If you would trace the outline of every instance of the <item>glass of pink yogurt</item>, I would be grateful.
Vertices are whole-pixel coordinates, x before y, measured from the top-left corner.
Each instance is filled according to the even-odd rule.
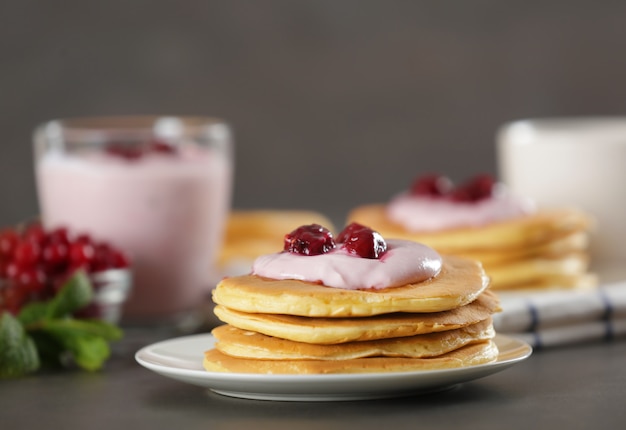
[[[123,311],[123,321],[134,323],[178,322],[194,313],[209,301],[209,292],[219,278],[215,264],[230,206],[233,170],[231,129],[222,120],[200,117],[103,117],[56,120],[43,124],[35,130],[35,170],[42,221],[48,229],[60,226],[107,241],[126,252],[131,260],[133,275],[133,288]]]

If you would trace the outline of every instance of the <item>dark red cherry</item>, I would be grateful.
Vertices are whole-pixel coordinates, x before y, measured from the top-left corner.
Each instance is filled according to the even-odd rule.
[[[332,233],[327,229],[318,224],[302,225],[284,236],[284,250],[290,252],[303,255],[319,255],[327,252],[335,248],[335,242]]]
[[[350,236],[357,233],[358,231],[369,228],[367,227],[355,222],[352,222],[343,229],[337,236],[336,241],[339,243],[344,243],[349,240]]]
[[[449,196],[451,200],[459,202],[476,202],[490,197],[493,193],[495,181],[491,175],[485,174],[477,175],[466,182],[455,188]]]
[[[443,196],[449,192],[452,186],[450,179],[444,176],[437,174],[425,174],[427,175],[422,175],[416,178],[411,187],[410,192],[414,195],[436,197]]]
[[[387,244],[381,235],[377,232],[368,227],[353,222],[347,226],[338,234],[337,241],[343,244],[344,248],[349,252],[363,258],[376,259],[380,258],[387,251]]]

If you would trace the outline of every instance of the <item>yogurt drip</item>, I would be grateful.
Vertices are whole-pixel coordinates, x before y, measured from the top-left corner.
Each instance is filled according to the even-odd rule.
[[[360,258],[349,253],[341,246],[323,254],[311,256],[305,256],[287,252],[269,254],[257,258],[253,264],[252,274],[259,276],[279,280],[292,279],[318,283],[328,287],[353,290],[362,289],[381,289],[421,282],[436,276],[442,268],[442,257],[434,250],[422,244],[405,240],[387,239],[387,252],[379,259]]]

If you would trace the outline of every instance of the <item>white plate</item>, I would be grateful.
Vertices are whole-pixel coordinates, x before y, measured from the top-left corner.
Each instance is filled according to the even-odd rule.
[[[214,347],[214,337],[209,334],[200,334],[163,341],[144,347],[136,353],[135,358],[139,364],[159,374],[180,381],[208,388],[217,393],[228,396],[251,399],[289,401],[329,401],[375,399],[411,395],[448,389],[458,384],[486,376],[502,370],[529,357],[533,349],[525,342],[498,334],[495,339],[500,352],[496,362],[463,368],[427,371],[351,374],[315,375],[277,375],[207,372],[202,368],[203,352]]]

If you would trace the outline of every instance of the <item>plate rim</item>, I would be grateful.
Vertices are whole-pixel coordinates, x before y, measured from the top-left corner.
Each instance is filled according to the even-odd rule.
[[[494,362],[458,368],[391,372],[316,374],[297,375],[291,374],[265,374],[243,373],[210,372],[201,368],[202,352],[198,353],[198,369],[191,369],[169,364],[160,363],[157,358],[151,357],[155,349],[172,347],[177,343],[189,344],[197,342],[206,344],[203,351],[212,347],[216,340],[209,332],[167,339],[144,346],[135,353],[135,360],[142,366],[163,376],[183,382],[201,386],[219,394],[234,397],[261,400],[302,401],[353,400],[391,397],[443,390],[459,384],[491,375],[526,359],[532,355],[533,349],[531,345],[520,339],[496,333],[494,340],[501,351]],[[379,389],[359,391],[357,387],[378,386],[382,381],[388,386]],[[342,392],[336,392],[335,387],[339,384],[345,385]],[[401,382],[401,386],[395,391],[392,385]]]

